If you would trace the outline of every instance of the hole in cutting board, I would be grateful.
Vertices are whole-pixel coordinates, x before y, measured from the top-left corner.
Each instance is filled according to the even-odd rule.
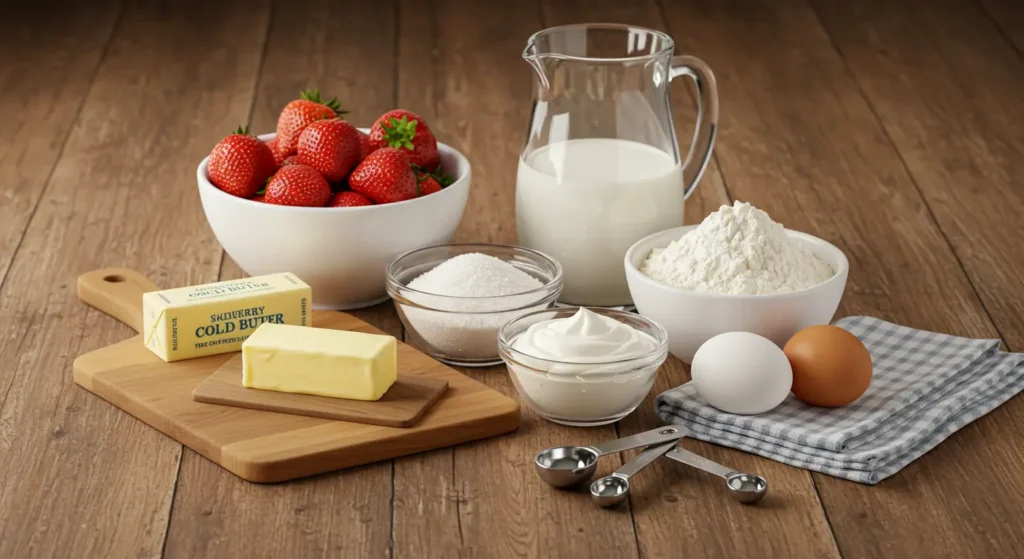
[[[103,278],[104,281],[112,283],[117,283],[124,282],[125,278],[120,275],[114,274],[112,275],[108,275]]]

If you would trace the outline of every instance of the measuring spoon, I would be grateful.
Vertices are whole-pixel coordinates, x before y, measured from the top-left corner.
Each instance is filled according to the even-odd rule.
[[[630,461],[611,474],[594,481],[590,487],[591,498],[597,504],[605,508],[613,507],[626,500],[629,490],[629,478],[672,449],[679,441],[671,441],[650,446]]]
[[[671,441],[675,442],[687,435],[686,429],[680,426],[672,426],[659,428],[593,446],[564,446],[548,448],[537,454],[534,461],[536,470],[540,478],[548,484],[558,488],[566,488],[576,486],[589,480],[595,472],[598,458],[601,456],[629,449]]]
[[[728,493],[736,500],[742,503],[751,504],[761,500],[767,492],[767,481],[763,478],[753,474],[741,473],[712,461],[685,449],[677,446],[666,454],[668,458],[691,466],[725,479]]]

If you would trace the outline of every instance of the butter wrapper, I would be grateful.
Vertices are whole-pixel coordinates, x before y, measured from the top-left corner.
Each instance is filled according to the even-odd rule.
[[[167,362],[239,351],[243,342],[261,325],[265,323],[310,326],[311,288],[291,273],[282,273],[146,293],[142,296],[144,317],[143,340],[147,348]]]

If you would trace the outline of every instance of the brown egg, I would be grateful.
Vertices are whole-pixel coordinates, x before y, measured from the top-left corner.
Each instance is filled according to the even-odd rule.
[[[783,351],[791,363],[793,374],[792,392],[796,398],[810,405],[825,407],[840,407],[853,402],[866,392],[871,380],[873,367],[871,355],[859,339],[844,329],[828,325],[807,327],[796,333],[786,344]]]

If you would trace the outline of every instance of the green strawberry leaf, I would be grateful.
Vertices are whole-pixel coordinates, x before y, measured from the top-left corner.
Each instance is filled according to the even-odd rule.
[[[383,133],[382,138],[387,142],[388,146],[395,148],[404,148],[414,152],[415,148],[412,141],[416,136],[416,128],[418,121],[414,120],[409,122],[407,116],[403,116],[399,119],[390,116],[387,123],[382,123]]]
[[[237,129],[232,134],[245,135],[247,136],[250,135],[249,130],[249,126],[247,125],[243,126],[239,125]]]

